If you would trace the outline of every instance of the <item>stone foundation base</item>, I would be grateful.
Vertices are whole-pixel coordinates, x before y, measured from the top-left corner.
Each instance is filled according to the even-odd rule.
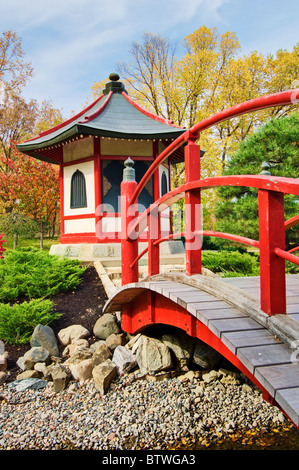
[[[108,244],[102,243],[104,244],[64,244],[52,245],[50,249],[50,254],[53,255],[64,256],[68,258],[78,259],[82,261],[99,261],[105,258],[121,258],[121,247],[120,243],[114,243]],[[172,241],[167,241],[160,244],[160,255],[179,255],[183,257],[185,252],[183,244],[181,240],[170,240]],[[139,253],[147,247],[147,243],[140,242],[139,245]],[[146,255],[142,258],[146,259]]]

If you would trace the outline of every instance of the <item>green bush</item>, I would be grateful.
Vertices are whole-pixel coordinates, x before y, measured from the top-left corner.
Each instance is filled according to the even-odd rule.
[[[29,342],[35,327],[39,324],[48,325],[61,316],[59,313],[53,313],[53,302],[49,300],[36,299],[30,301],[12,305],[0,303],[0,339],[11,344],[25,344]]]
[[[49,254],[36,249],[29,248],[9,251],[0,263],[0,302],[12,302],[23,298],[33,299],[50,297],[60,292],[67,291],[76,287],[80,282],[82,274],[84,270],[80,265],[79,261],[67,259],[49,255]]]

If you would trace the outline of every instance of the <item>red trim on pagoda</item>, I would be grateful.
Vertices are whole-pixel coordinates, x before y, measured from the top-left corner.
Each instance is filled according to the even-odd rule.
[[[29,142],[45,136],[64,127],[77,119],[93,107],[104,95],[103,94],[92,103],[83,110],[74,116],[72,117],[60,124],[40,133],[39,134],[38,136],[28,140],[25,142]]]
[[[167,125],[169,125],[176,128],[180,128],[183,129],[183,127],[174,124],[173,121],[168,120],[159,116],[153,114],[147,110],[141,107],[136,103],[124,92],[122,92],[122,94],[132,106],[136,108],[136,109],[152,119],[153,119]]]

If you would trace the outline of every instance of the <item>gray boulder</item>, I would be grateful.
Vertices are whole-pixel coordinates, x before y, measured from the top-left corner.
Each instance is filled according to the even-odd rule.
[[[220,362],[222,357],[218,352],[211,347],[205,343],[198,339],[197,338],[195,345],[193,356],[193,362],[197,365],[204,369],[215,369]]]
[[[33,347],[25,353],[22,357],[18,359],[17,364],[21,369],[26,370],[30,369],[29,370],[33,369],[35,364],[41,362],[43,362],[47,364],[50,364],[51,360],[51,356],[49,351],[46,349],[42,347]]]
[[[183,368],[188,365],[193,353],[194,347],[194,339],[187,335],[183,333],[178,332],[174,334],[163,334],[162,339],[163,343],[171,350],[172,350],[180,368]]]
[[[136,360],[140,370],[141,374],[153,374],[162,371],[171,369],[173,366],[172,360],[169,348],[161,341],[157,339],[145,336],[141,336],[135,346],[136,348]]]
[[[106,340],[110,335],[115,334],[119,334],[122,332],[121,331],[114,315],[107,313],[109,314],[105,314],[98,319],[94,326],[93,331],[94,335],[99,339]]]
[[[128,349],[123,346],[119,345],[121,346],[117,346],[113,353],[112,362],[116,365],[119,376],[126,372],[128,372],[133,368],[135,367],[137,363],[136,358]]]
[[[48,350],[52,356],[59,356],[59,349],[57,341],[54,332],[49,326],[40,324],[35,327],[29,344],[33,347],[42,347]]]
[[[62,345],[66,346],[71,343],[73,343],[80,339],[84,339],[89,337],[90,336],[90,332],[84,327],[80,325],[72,325],[59,331],[57,336]]]
[[[17,391],[20,392],[30,389],[34,389],[36,390],[39,389],[44,388],[48,385],[47,381],[37,378],[26,378],[28,379],[23,379],[17,380],[6,385],[8,386],[6,387],[13,388]]]

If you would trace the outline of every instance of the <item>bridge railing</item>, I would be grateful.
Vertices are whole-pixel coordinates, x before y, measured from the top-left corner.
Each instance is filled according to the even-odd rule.
[[[266,96],[251,100],[223,111],[195,125],[170,144],[155,160],[138,185],[135,180],[133,162],[129,159],[125,164],[124,177],[121,187],[122,278],[122,285],[138,281],[138,261],[146,252],[148,256],[148,272],[149,276],[159,273],[159,245],[164,241],[185,236],[186,275],[201,274],[201,255],[202,237],[207,235],[224,238],[259,248],[260,258],[261,309],[270,315],[286,312],[285,260],[299,265],[299,258],[290,252],[285,251],[285,230],[299,222],[299,215],[285,222],[284,217],[284,194],[299,195],[299,183],[297,179],[259,175],[239,175],[200,179],[200,147],[197,143],[201,131],[222,121],[246,113],[274,106],[298,103],[299,89]],[[211,231],[202,231],[201,226],[201,190],[221,186],[246,186],[258,189],[259,225],[259,241],[236,235]],[[185,169],[185,183],[157,200],[143,213],[138,213],[138,197],[147,182],[162,162],[170,156],[180,145],[185,145],[184,151]],[[185,198],[185,232],[161,237],[160,214],[181,198]],[[146,228],[148,232],[148,247],[138,254],[138,239]]]

